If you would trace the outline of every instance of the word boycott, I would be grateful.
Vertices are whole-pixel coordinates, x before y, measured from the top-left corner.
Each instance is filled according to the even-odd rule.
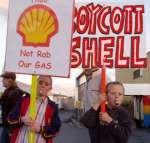
[[[73,68],[77,67],[81,65],[83,68],[96,67],[101,67],[105,63],[106,66],[112,68],[112,67],[119,68],[145,68],[147,64],[146,58],[140,57],[140,49],[145,47],[143,43],[142,45],[144,26],[144,21],[143,17],[144,11],[144,5],[131,5],[117,6],[115,7],[97,4],[97,6],[92,3],[85,6],[81,6],[77,8],[75,8],[73,38],[72,48],[71,67]],[[130,56],[125,56],[125,49],[131,52]],[[131,45],[127,47],[124,46]]]

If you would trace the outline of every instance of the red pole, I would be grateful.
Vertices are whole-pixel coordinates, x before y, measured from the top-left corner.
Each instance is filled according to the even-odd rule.
[[[105,96],[106,94],[106,70],[104,65],[103,64],[101,71],[101,75],[100,79],[101,77],[100,88],[101,96]],[[106,107],[105,100],[102,104],[101,102],[101,112],[106,112]]]

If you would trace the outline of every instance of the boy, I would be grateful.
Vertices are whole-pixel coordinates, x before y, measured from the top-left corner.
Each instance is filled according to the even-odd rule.
[[[55,103],[53,102],[47,97],[48,93],[52,88],[52,79],[50,76],[46,76],[42,75],[44,76],[39,76],[38,81],[37,93],[36,106],[37,111],[35,120],[32,120],[29,116],[29,109],[30,97],[28,96],[23,97],[11,113],[9,114],[8,119],[9,124],[13,126],[15,128],[14,129],[11,136],[11,143],[28,143],[28,135],[30,131],[34,132],[35,136],[35,139],[36,143],[52,143],[52,138],[56,136],[60,128],[61,124],[58,114],[58,109]]]
[[[101,104],[104,100],[101,96],[101,99],[97,103],[93,105],[91,109],[85,114],[85,119],[88,120],[84,122],[84,125],[89,128],[95,128],[96,130],[96,139],[95,143],[127,143],[128,139],[131,134],[131,120],[127,112],[121,105],[123,101],[124,92],[124,88],[122,84],[120,82],[116,81],[114,82],[109,82],[106,87],[106,90],[107,106],[106,110],[107,109],[105,113],[100,112],[99,104]]]

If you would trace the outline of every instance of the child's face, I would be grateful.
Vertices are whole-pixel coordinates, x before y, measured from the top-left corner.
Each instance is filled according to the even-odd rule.
[[[108,99],[108,105],[113,108],[115,107],[119,107],[122,103],[123,102],[124,90],[122,86],[120,85],[110,85],[108,88],[107,101]]]
[[[13,82],[14,82],[12,79],[8,78],[3,78],[3,86],[7,88],[13,86]]]
[[[52,89],[52,81],[49,77],[45,76],[40,76],[38,80],[38,85],[37,90],[38,88],[38,94],[41,96],[47,96],[48,92]]]

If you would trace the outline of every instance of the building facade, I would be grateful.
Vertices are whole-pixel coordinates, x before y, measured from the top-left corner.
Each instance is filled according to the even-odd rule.
[[[90,109],[92,104],[96,101],[99,100],[100,92],[101,73],[101,70],[97,69],[90,69],[92,70],[92,74],[89,74],[87,77],[87,72],[86,74],[84,70],[76,79],[78,91],[78,102],[80,106],[78,106],[79,114],[78,116],[80,116],[89,109]],[[106,76],[107,82],[112,80],[111,79],[110,77],[109,77],[107,72],[106,71]],[[77,117],[79,118],[81,117]]]
[[[139,69],[141,68],[123,69],[116,69],[116,80],[118,80],[123,83],[150,83],[150,52],[148,52],[147,55],[147,68],[143,68]]]

